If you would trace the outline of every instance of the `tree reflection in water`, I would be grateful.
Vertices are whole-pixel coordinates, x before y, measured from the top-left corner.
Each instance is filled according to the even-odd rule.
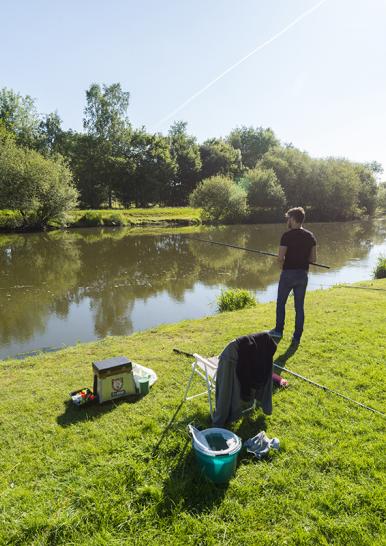
[[[163,293],[169,302],[185,304],[186,294],[201,285],[209,288],[237,287],[260,291],[278,280],[279,270],[275,259],[229,248],[194,241],[183,236],[195,237],[188,229],[150,231],[123,228],[119,229],[86,229],[74,231],[0,236],[0,356],[6,356],[9,346],[39,348],[39,340],[43,333],[48,334],[52,345],[60,345],[62,333],[70,316],[72,321],[90,321],[95,337],[129,334],[137,328],[132,321],[133,311],[138,302],[144,304]],[[317,236],[319,246],[318,261],[331,265],[332,271],[339,271],[348,261],[365,259],[373,245],[385,243],[386,225],[384,221],[361,222],[323,224],[310,224],[310,228]],[[196,236],[276,253],[285,225],[267,225],[233,226],[195,229]],[[81,304],[88,311],[78,318],[76,310]],[[55,327],[47,325],[52,317],[56,318]],[[147,326],[154,325],[149,315]],[[165,305],[165,299],[158,305]],[[208,309],[202,309],[203,316]]]

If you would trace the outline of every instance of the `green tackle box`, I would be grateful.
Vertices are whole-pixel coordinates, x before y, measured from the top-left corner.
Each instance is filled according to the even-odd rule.
[[[136,394],[136,389],[133,372],[132,362],[123,356],[119,356],[96,362],[93,362],[94,382],[93,392],[98,395],[99,403],[117,399],[123,397]]]

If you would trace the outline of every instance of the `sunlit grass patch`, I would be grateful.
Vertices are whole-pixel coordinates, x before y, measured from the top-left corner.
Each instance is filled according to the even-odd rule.
[[[204,427],[210,426],[207,397],[203,396],[184,403],[170,429],[165,429],[180,403],[191,371],[192,359],[173,353],[173,347],[209,356],[218,354],[234,337],[268,329],[274,321],[275,302],[246,309],[158,327],[128,336],[116,336],[19,361],[0,361],[0,544],[53,545],[83,544],[117,546],[122,544],[187,545],[340,545],[371,546],[384,544],[385,530],[384,418],[287,374],[289,388],[273,393],[273,415],[265,416],[259,408],[233,424],[231,429],[245,440],[261,430],[280,439],[281,450],[260,463],[242,450],[234,478],[226,486],[216,486],[201,477],[185,426],[192,421]],[[306,294],[306,322],[302,342],[296,352],[288,353],[294,320],[293,300],[287,303],[286,330],[274,357],[285,367],[378,410],[385,411],[386,393],[382,376],[386,350],[385,308],[386,304],[386,279],[361,283],[379,290],[357,290],[341,287]],[[77,388],[92,384],[92,361],[122,355],[155,370],[159,378],[148,395],[134,402],[126,400],[80,408],[71,405],[68,393]],[[203,390],[198,377],[192,387],[192,394]]]
[[[132,226],[165,224],[192,225],[201,223],[201,210],[189,207],[150,207],[147,208],[111,209],[89,210],[91,211],[77,210],[71,211],[68,227],[85,225],[84,220],[84,216],[94,216],[102,218],[103,224],[108,226],[123,225]]]

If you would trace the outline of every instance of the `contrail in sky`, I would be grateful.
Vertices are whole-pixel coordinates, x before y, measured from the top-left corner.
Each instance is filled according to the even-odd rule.
[[[236,68],[254,54],[262,50],[284,34],[298,23],[316,10],[328,0],[320,0],[318,3],[301,14],[285,27],[270,38],[255,48],[243,57],[233,64],[212,80],[202,88],[196,92],[175,109],[167,115],[154,124],[152,128],[155,129],[179,112],[199,96],[202,94],[227,74]]]

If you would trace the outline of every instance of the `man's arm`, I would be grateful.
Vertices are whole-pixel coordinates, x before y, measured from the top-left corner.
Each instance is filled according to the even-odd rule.
[[[317,255],[316,246],[315,244],[311,249],[309,258],[309,262],[311,263],[315,263],[317,259]]]
[[[278,261],[281,267],[283,266],[287,250],[287,246],[284,246],[280,245],[279,248],[278,257]]]

